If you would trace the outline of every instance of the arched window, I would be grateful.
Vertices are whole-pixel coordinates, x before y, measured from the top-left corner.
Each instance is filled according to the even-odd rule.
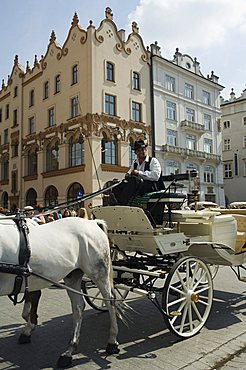
[[[215,182],[215,171],[213,167],[208,165],[206,166],[204,166],[204,182],[207,183],[211,183]]]
[[[80,165],[84,164],[84,142],[80,138],[76,140],[75,141],[74,137],[71,137],[69,141],[69,167],[79,166]]]
[[[111,164],[115,165],[118,164],[118,154],[117,156],[118,148],[118,140],[116,136],[117,135],[114,135],[112,140],[109,141],[106,134],[103,131],[103,136],[101,144],[102,150],[102,163],[107,164]]]
[[[6,209],[8,209],[8,193],[5,191],[4,191],[1,198],[1,206]]]
[[[27,191],[26,195],[26,199],[25,201],[26,205],[28,205],[35,206],[37,203],[37,191],[36,193],[35,189],[31,188]]]
[[[72,202],[80,199],[84,194],[84,189],[80,183],[76,182],[72,184],[71,185],[68,190],[67,195],[67,200],[68,202]],[[79,202],[78,205],[78,207],[82,207],[81,202]],[[72,206],[75,208],[77,208],[75,203],[75,205]]]
[[[52,206],[56,206],[58,203],[58,192],[55,186],[49,186],[46,191],[45,193],[45,197],[44,202],[46,207]]]
[[[54,143],[47,146],[46,151],[46,169],[47,173],[49,171],[58,170],[59,166],[59,151],[58,142]]]
[[[133,138],[130,138],[129,143],[129,166],[131,166],[132,162],[137,158],[137,154],[136,156],[134,149],[133,151],[134,144],[134,142]]]
[[[186,170],[189,172],[194,171],[198,172],[198,166],[196,164],[189,162],[191,163],[187,163],[186,166]]]
[[[26,175],[29,176],[36,175],[37,173],[37,149],[34,150],[30,149],[27,155],[27,160]]]
[[[180,171],[180,163],[174,160],[166,160],[165,163],[165,175],[176,174],[178,174]]]

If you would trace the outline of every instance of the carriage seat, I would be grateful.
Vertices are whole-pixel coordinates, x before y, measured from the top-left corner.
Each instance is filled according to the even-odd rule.
[[[140,196],[136,196],[132,198],[129,202],[131,206],[135,206],[140,207],[147,211],[147,215],[150,214],[150,216],[154,221],[156,225],[163,225],[163,220],[165,208],[167,209],[169,214],[170,214],[172,208],[176,209],[180,207],[186,199],[186,195],[182,193],[175,193],[163,190],[159,191],[153,192]]]
[[[246,252],[246,215],[237,214],[233,214],[230,216],[232,216],[236,219],[237,223],[237,235],[236,239],[235,252],[237,253]]]

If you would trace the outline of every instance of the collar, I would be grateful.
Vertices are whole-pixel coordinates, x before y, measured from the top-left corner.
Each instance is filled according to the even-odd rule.
[[[149,162],[149,157],[150,159],[149,155],[146,155],[146,157],[144,161],[140,164],[140,163],[139,161],[137,157],[136,161],[138,164],[139,165],[140,165],[146,162]]]

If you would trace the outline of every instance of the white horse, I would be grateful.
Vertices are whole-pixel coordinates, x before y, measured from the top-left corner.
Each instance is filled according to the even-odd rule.
[[[29,238],[31,249],[31,255],[29,265],[32,271],[41,275],[55,282],[59,282],[62,278],[66,286],[81,292],[81,282],[84,273],[97,285],[100,290],[102,295],[106,301],[110,318],[110,331],[106,353],[111,354],[119,352],[117,340],[118,328],[116,316],[117,302],[114,301],[115,295],[112,279],[112,266],[110,256],[110,251],[108,238],[105,232],[107,227],[104,222],[100,220],[89,220],[74,217],[70,218],[66,218],[36,227],[29,227]],[[0,219],[0,262],[18,264],[20,233],[14,221],[4,219]],[[68,290],[68,294],[71,302],[73,317],[73,328],[72,337],[66,350],[60,357],[57,362],[58,367],[65,367],[71,364],[72,360],[72,355],[79,342],[83,311],[85,306],[84,300],[82,296]],[[0,296],[11,294],[14,284],[15,276],[7,273],[0,273]],[[38,277],[31,275],[28,282],[30,292],[38,291],[51,285],[51,283]],[[27,322],[21,336],[24,343],[23,337],[27,338],[26,342],[30,341],[31,332],[34,326],[28,316],[30,313],[30,306],[27,310],[28,305],[25,305],[23,315]],[[24,290],[24,286],[22,286],[22,293]]]

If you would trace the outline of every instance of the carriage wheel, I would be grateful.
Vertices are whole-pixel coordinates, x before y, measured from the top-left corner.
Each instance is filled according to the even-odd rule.
[[[206,264],[206,265],[209,269],[211,276],[212,280],[214,280],[214,279],[217,274],[219,269],[219,265],[211,264]],[[207,280],[206,282],[206,277],[204,281],[201,281],[201,283],[205,283],[206,285]],[[197,264],[194,264],[194,269],[196,265]],[[202,274],[202,271],[201,272]]]
[[[93,308],[99,311],[103,311],[103,312],[107,311],[107,307],[104,300],[102,300],[102,295],[100,291],[94,283],[90,280],[85,279],[82,282],[81,288],[83,293],[86,294],[84,297],[87,303]],[[123,290],[116,288],[115,287],[116,295],[116,299],[120,299],[124,300],[128,294],[128,291]]]
[[[199,332],[204,325],[209,315],[212,306],[213,294],[213,284],[210,271],[207,265],[202,261],[194,257],[185,257],[180,260],[173,266],[168,275],[164,287],[162,297],[162,303],[164,311],[170,316],[163,316],[169,329],[175,334],[182,338],[190,337]]]

